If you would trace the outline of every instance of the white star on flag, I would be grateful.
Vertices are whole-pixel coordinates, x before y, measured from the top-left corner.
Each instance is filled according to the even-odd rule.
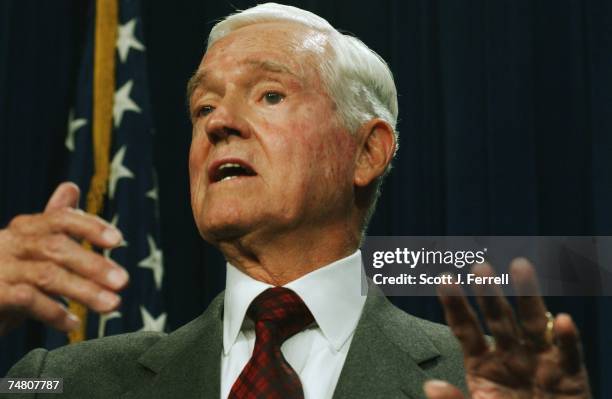
[[[145,47],[141,42],[137,40],[134,34],[135,26],[136,28],[137,19],[135,18],[124,24],[119,26],[118,31],[118,35],[116,44],[121,62],[125,64],[130,48],[141,51],[144,51]]]
[[[74,151],[74,142],[75,134],[79,129],[87,124],[87,119],[81,118],[75,120],[74,113],[74,109],[71,109],[69,113],[68,126],[68,132],[65,141],[65,145],[70,152]]]
[[[98,332],[98,338],[100,338],[104,337],[105,333],[106,327],[107,322],[112,319],[119,318],[122,316],[121,312],[115,311],[112,312],[99,315]]]
[[[141,111],[140,107],[129,97],[133,84],[133,80],[130,80],[114,93],[113,116],[115,128],[120,126],[124,112],[129,111],[140,113]]]
[[[158,192],[157,187],[155,184],[154,186],[150,191],[146,192],[145,196],[155,201],[159,200],[158,199]]]
[[[155,283],[158,290],[161,289],[163,274],[163,255],[162,250],[158,249],[152,236],[151,235],[147,235],[148,244],[150,253],[148,257],[139,262],[138,266],[140,267],[147,268],[152,270]]]
[[[106,258],[110,258],[111,251],[114,249],[121,247],[128,247],[128,243],[124,238],[121,243],[116,247],[104,249],[103,253]],[[118,225],[119,216],[117,213],[112,219],[110,223],[111,223],[112,226],[117,227]]]
[[[140,306],[140,309],[143,322],[143,326],[140,331],[148,331],[163,332],[165,328],[166,319],[167,315],[166,313],[161,313],[159,317],[153,318],[150,313],[146,310],[144,306]]]
[[[126,146],[122,146],[117,152],[113,158],[110,169],[109,182],[109,195],[111,199],[113,199],[116,188],[117,183],[119,179],[124,178],[133,178],[134,176],[132,172],[128,168],[123,165],[123,161],[125,156]]]

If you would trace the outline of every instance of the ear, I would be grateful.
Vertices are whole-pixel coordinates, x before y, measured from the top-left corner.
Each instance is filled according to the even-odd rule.
[[[362,125],[358,133],[360,147],[357,156],[354,177],[354,184],[359,187],[366,187],[373,181],[384,173],[392,159],[396,148],[396,141],[393,129],[388,123],[380,119],[374,119]]]

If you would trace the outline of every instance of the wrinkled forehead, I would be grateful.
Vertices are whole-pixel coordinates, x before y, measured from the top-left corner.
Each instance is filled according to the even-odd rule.
[[[193,91],[203,79],[213,73],[217,73],[222,69],[224,73],[240,72],[246,68],[257,66],[270,70],[289,73],[300,79],[303,83],[317,85],[321,83],[320,70],[319,66],[328,48],[328,38],[326,34],[294,22],[266,22],[246,26],[235,30],[213,43],[205,54],[196,72],[190,81],[188,87],[188,99]]]
[[[237,62],[241,59],[263,58],[268,57],[278,58],[278,60],[270,60],[292,64],[296,67],[309,64],[317,64],[327,48],[327,35],[298,23],[292,22],[268,22],[264,23],[258,23],[239,28],[213,43],[204,56],[199,68],[203,68],[208,64],[228,56]]]

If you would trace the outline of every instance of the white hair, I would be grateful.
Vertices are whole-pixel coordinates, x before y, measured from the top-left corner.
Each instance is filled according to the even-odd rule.
[[[384,60],[356,37],[340,33],[325,19],[311,12],[290,6],[273,3],[265,3],[233,14],[218,22],[211,30],[208,41],[207,50],[218,40],[238,29],[254,24],[272,22],[295,22],[325,35],[328,43],[327,54],[322,56],[319,65],[322,80],[331,98],[335,103],[341,120],[352,135],[365,123],[375,118],[379,118],[389,124],[394,132],[397,150],[397,132],[396,128],[398,113],[397,92],[392,73]],[[372,216],[379,196],[383,175],[376,180],[374,196],[363,220],[362,228],[363,233]],[[391,169],[389,163],[385,174]]]
[[[326,35],[332,55],[321,59],[321,77],[333,101],[335,102],[342,120],[349,131],[354,134],[362,124],[374,118],[380,118],[389,124],[395,132],[398,112],[397,93],[392,74],[385,61],[357,38],[338,32],[329,22],[313,13],[295,7],[273,3],[264,3],[231,15],[216,24],[211,30],[208,41],[208,49],[218,40],[232,32],[243,27],[259,23],[286,21],[298,23]]]

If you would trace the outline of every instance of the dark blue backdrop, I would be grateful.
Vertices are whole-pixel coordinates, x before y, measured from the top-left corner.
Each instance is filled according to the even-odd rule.
[[[352,32],[388,60],[395,74],[400,95],[400,153],[385,188],[369,233],[384,235],[581,235],[612,235],[612,3],[603,0],[550,2],[526,0],[513,1],[353,0],[313,0],[288,2],[321,14],[337,27]],[[46,199],[60,179],[66,153],[63,144],[86,21],[87,1],[0,0],[0,227],[18,213],[40,211]],[[146,42],[155,126],[156,164],[159,177],[163,248],[166,262],[165,293],[171,329],[197,316],[223,285],[224,274],[222,258],[198,237],[189,208],[187,165],[190,127],[185,108],[185,83],[201,59],[211,22],[233,10],[228,1],[151,1],[144,2]],[[611,298],[548,298],[552,311],[571,311],[581,329],[596,398],[612,397],[612,346]],[[33,322],[0,341],[0,375],[15,360],[43,340],[41,329]],[[418,315],[440,321],[440,310],[434,298],[395,298],[397,304]],[[250,7],[251,1],[231,1],[236,8]]]

